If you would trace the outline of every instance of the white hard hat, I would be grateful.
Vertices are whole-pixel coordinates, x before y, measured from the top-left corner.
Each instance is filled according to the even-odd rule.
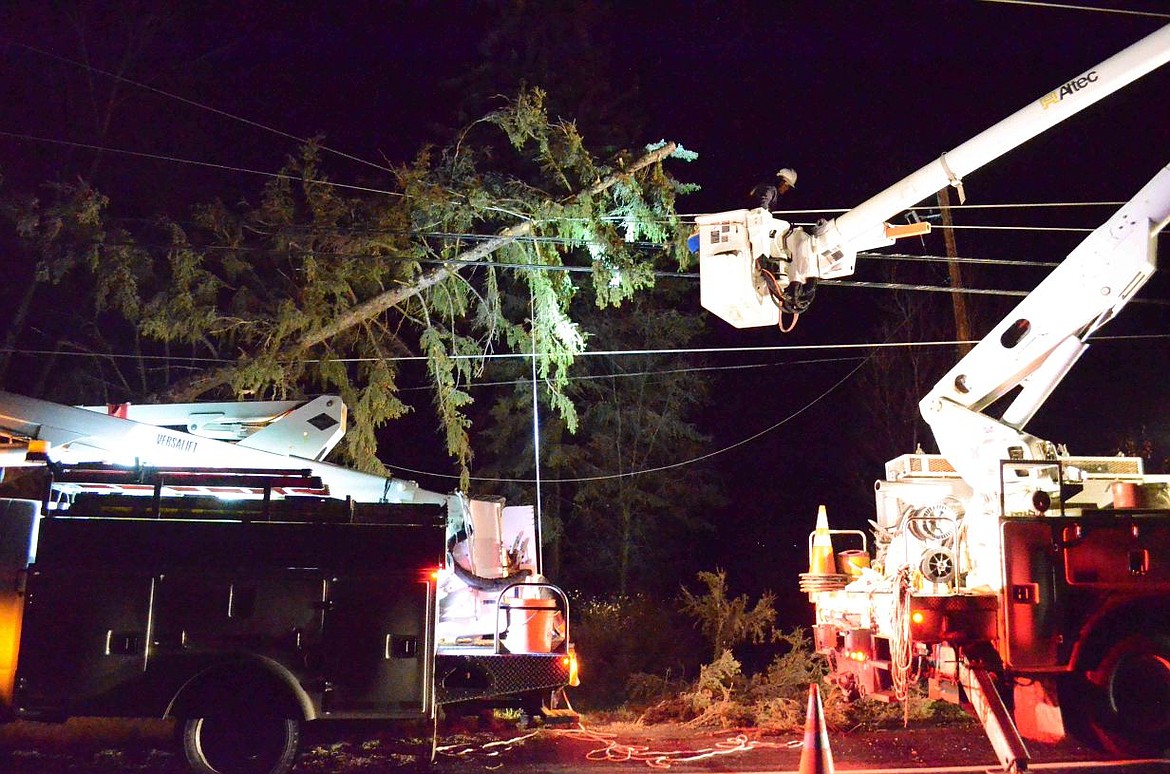
[[[782,179],[788,183],[793,188],[795,188],[797,179],[797,173],[794,169],[788,168],[783,168],[776,173],[777,177]]]

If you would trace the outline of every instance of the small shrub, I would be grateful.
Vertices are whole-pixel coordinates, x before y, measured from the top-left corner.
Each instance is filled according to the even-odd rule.
[[[672,678],[669,668],[664,676],[655,674],[637,673],[630,675],[626,684],[626,698],[628,703],[635,706],[646,707],[682,693],[686,687],[685,682],[677,678]]]
[[[758,728],[776,732],[788,732],[797,731],[803,727],[806,719],[807,709],[807,701],[794,698],[775,697],[759,699],[753,706],[754,714],[754,725]],[[805,690],[807,698],[807,686]]]
[[[716,703],[729,701],[738,684],[743,682],[740,662],[737,661],[729,650],[724,650],[718,659],[711,663],[702,667],[694,690],[684,695],[690,698],[697,709],[704,710]]]
[[[960,707],[951,703],[929,699],[921,686],[913,685],[905,702],[893,703],[872,700],[845,702],[839,690],[830,690],[826,699],[826,722],[831,729],[866,729],[901,727],[909,723],[928,723],[932,725],[951,724],[966,724],[974,722],[973,718]]]
[[[820,682],[827,672],[827,665],[824,659],[812,650],[812,642],[807,629],[798,626],[787,632],[773,629],[772,642],[782,642],[788,646],[786,650],[775,657],[765,672],[765,682],[777,696],[797,698],[807,693],[809,684]]]
[[[611,709],[629,702],[648,703],[659,701],[667,690],[682,690],[689,676],[696,674],[702,646],[698,637],[679,613],[670,606],[639,594],[580,600],[573,607],[572,637],[581,660],[581,685],[572,692],[574,704],[588,710]]]
[[[722,653],[735,646],[748,641],[763,643],[774,628],[776,617],[774,593],[766,592],[751,606],[747,595],[733,597],[728,594],[726,572],[720,568],[713,572],[698,572],[698,578],[707,588],[706,593],[696,595],[684,587],[681,590],[681,608],[683,612],[696,619],[697,624],[710,643],[714,658],[718,659]]]
[[[718,725],[722,727],[742,725],[750,721],[750,711],[747,706],[736,699],[736,694],[741,693],[746,682],[742,674],[740,662],[735,659],[730,650],[724,650],[718,659],[701,668],[699,677],[693,690],[683,694],[682,698],[689,703],[694,716],[688,723],[695,725]]]

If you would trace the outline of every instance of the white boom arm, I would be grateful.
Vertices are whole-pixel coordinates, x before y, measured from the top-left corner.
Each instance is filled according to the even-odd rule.
[[[762,281],[755,261],[760,256],[776,261],[771,270],[780,289],[815,285],[817,280],[852,275],[858,252],[892,244],[894,236],[886,221],[949,185],[961,187],[963,177],[1146,74],[1170,61],[1170,25],[1157,31],[1067,82],[836,219],[824,222],[811,232],[796,228],[760,209],[731,211],[698,217],[700,232],[701,305],[736,327],[775,325],[779,319],[779,308]]]
[[[1048,444],[1021,431],[1087,348],[1086,339],[1112,318],[1131,300],[1156,269],[1156,238],[1170,220],[1170,165],[1162,169],[1138,194],[1086,238],[1055,270],[938,382],[920,403],[921,413],[933,430],[940,452],[975,490],[990,494],[1000,490],[999,461],[1005,459],[1042,459],[1049,454]],[[1021,388],[998,420],[980,412],[1015,388]]]
[[[336,395],[325,395],[306,401],[252,401],[164,404],[121,404],[113,406],[83,406],[88,410],[152,425],[184,428],[186,432],[202,437],[235,442],[239,446],[315,460],[323,460],[342,438],[346,428],[347,412],[343,401]]]
[[[172,429],[164,424],[183,424],[182,417],[191,417],[191,411],[183,409],[137,407],[139,417],[158,419],[163,425],[135,421],[84,408],[71,407],[0,391],[0,432],[18,438],[48,441],[53,446],[52,460],[66,462],[92,462],[214,468],[307,469],[322,479],[334,497],[349,497],[364,502],[421,503],[447,503],[450,496],[424,490],[412,481],[360,472],[272,448],[256,448]],[[344,407],[318,405],[315,401],[305,405],[317,412],[306,418],[311,428],[314,417],[327,433],[336,416],[343,416]],[[8,460],[0,459],[0,466],[23,464],[24,449],[18,445],[7,452]],[[227,410],[238,416],[264,414],[246,410]],[[227,404],[207,404],[218,408],[221,419]],[[342,403],[334,395],[324,399]]]

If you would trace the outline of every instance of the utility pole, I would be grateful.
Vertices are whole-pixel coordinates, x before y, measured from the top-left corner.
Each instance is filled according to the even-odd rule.
[[[967,342],[971,341],[970,319],[965,296],[962,291],[964,287],[961,272],[961,267],[957,261],[957,250],[954,234],[950,200],[948,188],[944,187],[937,195],[941,213],[943,232],[947,254],[949,279],[952,290],[952,304],[956,339],[963,343],[958,344],[957,349],[959,358],[965,356],[973,346]]]

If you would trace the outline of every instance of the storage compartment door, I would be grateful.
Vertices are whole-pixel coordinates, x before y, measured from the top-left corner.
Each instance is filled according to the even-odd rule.
[[[1012,518],[1002,520],[1004,575],[1003,581],[1004,637],[1003,661],[1008,668],[1021,669],[1055,667],[1063,662],[1058,651],[1061,641],[1060,616],[1056,560],[1053,550],[1052,525],[1041,520]]]
[[[108,715],[132,709],[149,653],[149,612],[153,581],[149,576],[87,570],[71,571],[56,565],[51,571],[31,571],[28,582],[16,684],[16,706],[26,715],[58,713]]]
[[[434,657],[433,631],[434,585],[429,579],[381,574],[377,576],[350,576],[330,581],[324,629],[324,651],[327,680],[330,686],[325,697],[324,708],[327,715],[374,715],[401,718],[430,716],[433,705],[431,691]]]

